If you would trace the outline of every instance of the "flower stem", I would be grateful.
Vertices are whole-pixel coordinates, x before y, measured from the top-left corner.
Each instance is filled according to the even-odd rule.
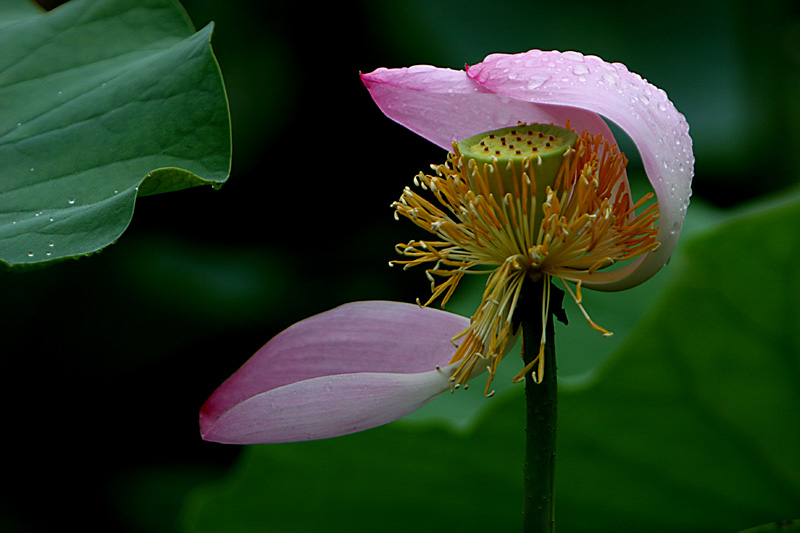
[[[555,528],[554,505],[554,493],[557,423],[557,374],[553,318],[554,314],[563,319],[561,304],[563,293],[555,287],[551,287],[551,300],[546,322],[546,342],[544,353],[545,362],[543,376],[540,383],[536,383],[532,374],[537,368],[537,364],[525,377],[526,414],[527,418],[524,478],[523,532],[528,533],[554,532]],[[526,365],[535,359],[540,349],[542,333],[542,318],[544,283],[551,283],[545,276],[540,282],[527,282],[524,295],[521,324],[523,335],[523,360]]]

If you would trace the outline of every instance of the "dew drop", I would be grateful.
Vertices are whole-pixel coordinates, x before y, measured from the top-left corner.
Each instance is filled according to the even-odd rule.
[[[574,74],[579,76],[587,74],[589,71],[587,67],[583,65],[579,65],[575,67],[574,66],[573,72]]]
[[[28,257],[34,257],[34,253],[32,252],[28,252]]]
[[[75,203],[75,199],[69,198],[68,200],[68,204],[70,205],[74,205]]]
[[[542,86],[542,85],[548,80],[539,78],[540,79],[532,79],[528,81],[527,88],[530,90],[536,89]]]

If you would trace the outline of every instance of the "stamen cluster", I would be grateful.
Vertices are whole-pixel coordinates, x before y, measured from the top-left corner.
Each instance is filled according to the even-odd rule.
[[[418,174],[413,182],[434,197],[434,203],[406,187],[400,199],[392,204],[397,219],[401,214],[436,237],[431,240],[412,240],[395,248],[408,259],[391,262],[408,268],[425,263],[434,263],[425,272],[431,282],[432,295],[424,305],[429,305],[441,296],[445,305],[465,274],[488,275],[482,299],[468,327],[452,340],[461,340],[451,362],[461,362],[451,379],[454,387],[461,386],[482,364],[490,374],[484,391],[487,395],[498,364],[510,347],[510,341],[516,334],[514,316],[524,280],[543,281],[543,327],[548,313],[550,282],[552,278],[559,278],[593,328],[606,335],[612,334],[591,320],[581,304],[581,283],[590,281],[595,271],[655,250],[660,245],[656,240],[657,203],[652,203],[636,216],[635,211],[653,198],[652,192],[633,205],[625,174],[626,158],[617,148],[585,131],[563,155],[555,182],[537,191],[537,167],[543,159],[533,154],[521,170],[502,159],[493,158],[491,164],[481,165],[461,153],[456,142],[445,164],[431,166],[436,175]],[[543,349],[546,340],[543,333],[538,356],[517,375],[516,382],[535,366],[534,377],[540,381],[544,367]],[[511,184],[500,177],[512,173]],[[576,283],[574,291],[567,282]]]

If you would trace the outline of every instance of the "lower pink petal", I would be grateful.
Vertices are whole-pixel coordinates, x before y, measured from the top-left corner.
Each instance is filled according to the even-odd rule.
[[[274,337],[211,395],[200,412],[201,432],[206,439],[224,442],[239,442],[237,435],[272,435],[265,442],[278,442],[308,438],[310,434],[330,436],[352,432],[351,426],[361,427],[374,421],[376,425],[396,419],[419,407],[443,389],[437,366],[445,367],[456,350],[450,339],[469,325],[468,319],[454,314],[398,302],[369,301],[347,304],[297,323]],[[329,428],[322,431],[288,432],[291,427],[305,428],[309,426]],[[400,401],[404,394],[416,396]],[[329,434],[335,426],[340,433]]]
[[[449,388],[449,379],[454,369],[448,368],[412,374],[368,373],[346,374],[321,377],[295,383],[256,395],[232,407],[205,429],[202,436],[206,440],[234,444],[279,443],[335,437],[375,427],[398,419],[414,411]]]

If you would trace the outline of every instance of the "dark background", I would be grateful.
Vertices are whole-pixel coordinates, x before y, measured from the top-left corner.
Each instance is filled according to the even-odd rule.
[[[207,396],[267,340],[293,322],[348,301],[364,299],[415,300],[429,291],[424,274],[387,268],[395,243],[411,239],[411,226],[394,222],[389,205],[417,172],[444,159],[441,150],[383,117],[359,81],[358,72],[423,63],[459,68],[494,52],[520,52],[532,48],[577,50],[621,62],[667,91],[691,124],[697,160],[694,197],[725,208],[796,182],[797,171],[791,163],[798,140],[798,80],[800,73],[800,13],[796,2],[712,2],[677,1],[657,8],[642,2],[573,2],[550,7],[531,2],[506,0],[495,2],[432,0],[320,3],[187,0],[182,3],[197,28],[215,20],[213,44],[227,85],[233,128],[233,169],[228,183],[219,191],[202,188],[139,199],[131,226],[118,243],[99,254],[37,271],[0,276],[4,346],[1,358],[5,469],[0,514],[1,531],[55,531],[70,523],[85,531],[139,531],[126,513],[126,480],[135,473],[164,469],[180,472],[172,500],[163,501],[164,517],[177,514],[183,489],[223,475],[241,449],[202,442],[197,429],[197,411]]]

